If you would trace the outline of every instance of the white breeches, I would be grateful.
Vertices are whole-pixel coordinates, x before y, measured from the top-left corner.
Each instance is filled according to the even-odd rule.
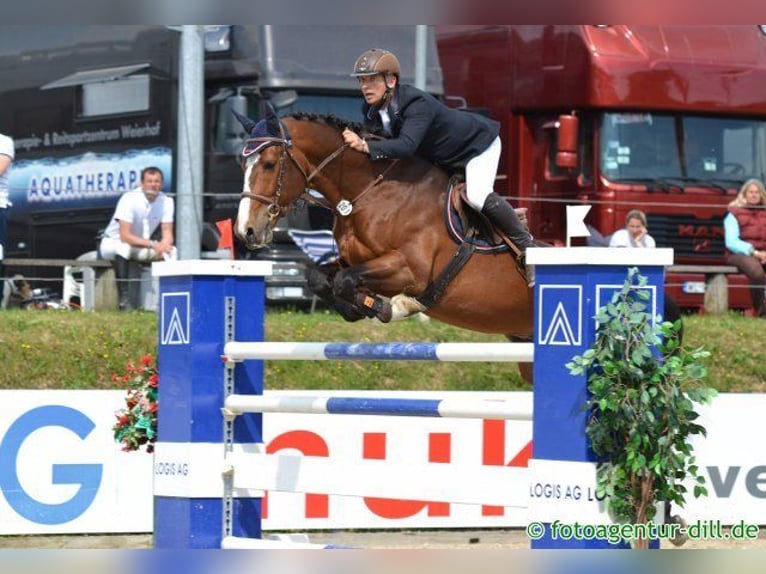
[[[485,151],[468,162],[465,169],[466,177],[466,192],[468,201],[477,211],[481,211],[487,196],[494,191],[494,185],[502,149],[501,141],[498,136]]]
[[[112,260],[118,255],[126,259],[147,262],[156,260],[156,251],[152,248],[144,247],[140,248],[134,247],[125,242],[105,236],[101,241],[99,249],[100,255],[102,259]],[[177,259],[177,249],[173,247],[171,254],[165,256],[165,260],[173,260]]]

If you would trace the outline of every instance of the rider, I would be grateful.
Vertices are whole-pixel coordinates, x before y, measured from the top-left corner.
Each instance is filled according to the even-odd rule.
[[[533,239],[510,204],[493,191],[501,150],[499,123],[483,116],[447,107],[429,94],[412,86],[399,83],[400,65],[396,56],[386,49],[370,49],[361,54],[355,62],[353,76],[357,77],[365,102],[362,107],[365,125],[380,130],[389,137],[384,140],[365,140],[348,128],[343,133],[345,142],[353,149],[370,155],[371,161],[418,156],[444,167],[464,165],[465,169],[468,201],[474,209],[483,213],[525,254],[527,248],[534,245]],[[531,267],[527,267],[527,277],[531,287],[534,281]]]

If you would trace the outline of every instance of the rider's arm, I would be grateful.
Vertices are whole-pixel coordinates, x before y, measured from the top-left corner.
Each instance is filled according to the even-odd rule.
[[[390,139],[367,141],[371,160],[375,161],[393,158],[403,158],[413,156],[420,145],[435,115],[435,111],[424,98],[416,98],[401,111],[401,129],[397,136]]]

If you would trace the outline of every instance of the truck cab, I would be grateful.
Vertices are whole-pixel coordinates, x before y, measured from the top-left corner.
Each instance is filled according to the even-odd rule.
[[[729,204],[747,178],[763,179],[766,172],[766,101],[760,96],[766,76],[766,36],[760,26],[509,25],[505,26],[437,26],[437,38],[447,94],[461,96],[469,107],[485,107],[501,122],[504,151],[497,188],[516,204],[529,208],[530,231],[538,238],[561,246],[566,239],[565,205],[583,203],[593,205],[586,221],[602,241],[624,225],[626,212],[636,208],[647,213],[649,232],[660,247],[674,247],[676,266],[724,266],[725,252],[722,221]],[[669,273],[666,286],[682,307],[703,308],[705,277],[702,273]],[[732,308],[746,309],[751,305],[743,276],[735,275],[729,281],[729,301]]]

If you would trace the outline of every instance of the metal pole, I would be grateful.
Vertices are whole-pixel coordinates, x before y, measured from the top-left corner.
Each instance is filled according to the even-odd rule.
[[[427,79],[427,51],[428,25],[415,25],[415,87],[426,91]]]
[[[204,52],[203,27],[194,25],[182,25],[179,63],[177,169],[177,204],[175,217],[179,259],[199,259],[202,230],[204,178]]]

